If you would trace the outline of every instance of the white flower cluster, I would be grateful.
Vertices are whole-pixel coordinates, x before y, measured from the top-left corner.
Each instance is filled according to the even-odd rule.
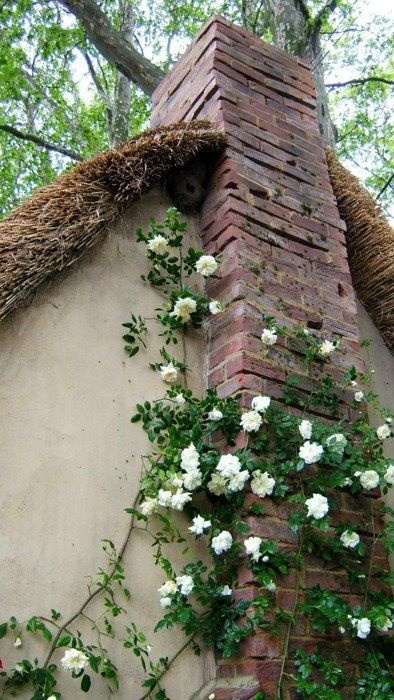
[[[256,432],[260,427],[262,423],[262,418],[259,412],[254,410],[250,410],[245,412],[242,414],[240,424],[245,432]]]
[[[214,257],[210,255],[201,255],[197,261],[195,267],[196,271],[205,277],[212,276],[210,275],[214,274],[217,268],[217,263]]]
[[[319,461],[323,454],[323,447],[315,442],[311,442],[307,441],[299,448],[299,457],[304,460],[305,464],[313,464]]]
[[[193,525],[188,528],[190,532],[194,533],[197,536],[204,534],[204,529],[209,529],[212,525],[211,521],[205,519],[200,515],[198,515],[193,518]]]
[[[262,343],[267,346],[271,346],[275,344],[276,343],[278,338],[277,334],[275,330],[265,329],[264,330],[261,336]]]
[[[202,484],[202,473],[199,468],[200,462],[200,456],[193,443],[192,443],[181,452],[181,460],[180,467],[185,473],[183,484],[186,489],[193,491]]]
[[[157,234],[147,241],[147,249],[156,254],[161,255],[168,251],[169,247],[168,241],[162,234]]]
[[[262,539],[256,536],[252,536],[244,540],[244,544],[246,555],[251,557],[254,562],[258,562],[262,555],[260,551],[260,547],[262,543]]]
[[[347,548],[353,549],[359,545],[360,539],[359,535],[357,533],[347,530],[345,531],[344,531],[340,537],[340,539],[344,547]]]
[[[270,405],[272,399],[268,396],[257,395],[259,396],[255,396],[252,400],[252,409],[260,413],[265,413],[268,409]]]
[[[171,361],[168,365],[161,365],[159,369],[160,375],[163,381],[167,383],[173,383],[177,380],[178,376],[178,370]]]
[[[342,454],[347,444],[347,440],[345,436],[341,433],[337,433],[332,435],[327,438],[326,443],[329,448],[334,452],[338,454]]]
[[[158,590],[161,597],[160,604],[162,608],[166,608],[171,607],[172,601],[171,597],[179,592],[186,597],[191,593],[194,587],[194,582],[192,576],[188,575],[181,575],[176,577],[175,581],[171,580],[167,580]]]
[[[322,357],[327,357],[332,354],[335,350],[338,344],[329,340],[324,340],[321,344],[319,348],[319,352]]]
[[[312,427],[313,429],[312,423],[308,420],[302,420],[299,426],[299,431],[304,440],[310,440],[310,439],[312,435]]]
[[[76,649],[67,649],[64,654],[61,660],[62,667],[65,671],[69,671],[77,673],[84,669],[88,664],[89,660],[87,655],[83,651]]]
[[[382,441],[390,437],[391,435],[391,431],[387,424],[383,424],[377,428],[376,432],[378,439]]]
[[[255,470],[253,473],[253,477],[251,481],[251,488],[252,492],[262,498],[273,493],[273,491],[275,484],[275,480],[267,471],[263,472],[259,470]]]
[[[228,550],[232,548],[233,540],[231,533],[225,530],[223,530],[216,536],[212,538],[211,546],[215,553],[215,554],[219,555]]]
[[[210,481],[207,486],[209,490],[217,496],[242,491],[249,476],[248,470],[241,470],[241,463],[239,459],[236,455],[227,454],[221,456],[215,471],[212,475]]]
[[[369,618],[365,617],[361,618],[351,618],[350,623],[356,628],[357,632],[357,636],[361,639],[366,639],[369,634],[371,630],[371,622]]]
[[[189,323],[191,319],[191,314],[197,310],[197,304],[196,300],[190,297],[179,298],[175,303],[174,308],[170,315],[173,316],[182,321],[182,323]]]
[[[212,300],[209,304],[209,311],[210,311],[212,315],[216,315],[222,313],[224,309],[220,301],[216,300]]]
[[[316,519],[320,519],[324,517],[328,512],[329,508],[327,498],[319,494],[314,493],[313,496],[305,501],[305,505],[307,506],[307,517],[313,517]]]

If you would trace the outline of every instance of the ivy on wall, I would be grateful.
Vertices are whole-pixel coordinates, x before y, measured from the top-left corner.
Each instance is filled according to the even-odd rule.
[[[150,365],[168,387],[163,399],[138,404],[131,422],[140,422],[153,449],[143,458],[140,491],[128,511],[130,522],[126,537],[119,551],[109,539],[102,543],[108,558],[108,568],[99,570],[82,604],[67,620],[55,609],[46,617],[36,615],[21,623],[15,616],[0,625],[0,637],[8,636],[22,657],[13,669],[1,671],[2,697],[15,693],[22,688],[31,687],[33,700],[59,699],[62,674],[69,673],[86,693],[90,690],[92,673],[99,674],[114,692],[118,686],[118,672],[105,647],[105,638],[115,638],[114,619],[126,614],[123,603],[131,598],[121,560],[135,530],[143,531],[152,543],[155,564],[163,570],[163,582],[158,592],[162,613],[155,630],[181,628],[186,639],[174,656],[152,660],[149,642],[133,622],[127,621],[121,644],[139,659],[146,674],[140,699],[168,700],[164,686],[165,674],[187,646],[199,655],[204,644],[226,658],[238,653],[242,641],[259,629],[285,638],[276,698],[282,698],[284,682],[290,680],[301,698],[342,699],[342,688],[353,685],[355,698],[388,698],[394,691],[388,664],[394,604],[385,587],[375,585],[377,580],[387,584],[388,572],[378,569],[373,560],[377,546],[393,550],[391,525],[375,532],[376,514],[393,515],[382,502],[370,496],[369,527],[374,535],[370,544],[352,523],[341,519],[338,494],[346,491],[357,497],[380,487],[384,494],[394,483],[394,465],[384,458],[382,443],[391,436],[392,416],[382,408],[382,424],[376,429],[368,426],[365,407],[378,401],[369,388],[369,375],[358,376],[354,366],[349,369],[340,385],[330,372],[330,357],[337,352],[339,341],[319,338],[297,324],[289,330],[267,316],[261,339],[263,355],[283,341],[301,357],[310,392],[301,391],[296,376],[288,376],[280,402],[268,396],[255,396],[248,407],[242,409],[237,397],[222,399],[211,388],[199,399],[188,389],[185,333],[202,326],[208,314],[223,313],[221,302],[203,296],[192,283],[195,275],[216,276],[221,260],[190,248],[185,252],[183,242],[186,225],[173,207],[162,224],[153,223],[147,235],[138,229],[137,238],[145,247],[150,269],[141,279],[155,288],[164,299],[154,318],[164,342],[157,362]],[[302,649],[290,650],[292,631],[302,617],[320,634],[339,633],[362,645],[364,656],[360,675],[350,678],[338,658],[330,658],[320,650],[308,655]],[[303,576],[309,554],[334,563],[346,573],[351,591],[363,592],[363,604],[354,606],[331,590],[318,586],[305,589]],[[293,549],[250,533],[251,517],[265,518],[267,499],[279,509],[288,508],[288,523],[296,541]],[[146,347],[149,320],[133,314],[125,326],[125,350],[131,358]],[[23,659],[23,637],[30,633],[42,636],[48,647],[45,660]],[[275,590],[291,570],[295,575],[295,599],[291,612],[279,606]],[[252,602],[243,599],[238,586],[238,571],[242,562],[249,570],[259,592]],[[359,417],[351,423],[340,419],[344,396],[350,393]],[[185,532],[206,544],[207,557],[199,561],[185,539]],[[89,621],[97,642],[88,644],[77,627],[83,619]],[[94,619],[89,614],[89,605],[98,595],[103,603],[103,614]],[[184,566],[175,569],[171,555],[175,549],[184,555]],[[58,669],[52,658],[60,646],[65,650]],[[182,359],[176,359],[169,350],[180,342]],[[185,525],[181,529],[172,515],[182,510]],[[328,415],[329,421],[310,416],[310,411]],[[287,663],[291,655],[294,670],[289,674]],[[263,700],[264,689],[254,697]]]

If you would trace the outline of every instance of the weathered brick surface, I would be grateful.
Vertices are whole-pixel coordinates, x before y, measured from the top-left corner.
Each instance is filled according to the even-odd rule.
[[[280,399],[288,368],[301,378],[301,392],[311,389],[300,359],[283,338],[266,357],[262,357],[260,336],[264,326],[263,313],[274,315],[280,324],[290,326],[299,321],[322,337],[341,339],[341,350],[336,353],[334,373],[339,380],[350,362],[362,371],[354,294],[346,254],[344,231],[330,183],[324,148],[315,116],[315,91],[307,62],[281,51],[217,16],[199,34],[153,95],[152,126],[205,117],[224,129],[229,142],[210,177],[200,217],[201,236],[206,253],[221,255],[220,279],[207,281],[208,294],[225,302],[226,312],[212,318],[208,362],[208,382],[222,397],[241,392],[241,405],[250,405],[250,395],[264,393]],[[240,700],[252,697],[260,689],[275,698],[285,634],[273,639],[263,631],[245,640],[238,658],[219,661],[216,700]],[[266,516],[249,518],[250,533],[277,541],[281,548],[294,552],[296,539],[288,525],[289,507],[265,499]],[[362,601],[356,589],[350,594],[347,577],[333,564],[324,566],[318,558],[310,556],[302,585],[325,584],[354,604]],[[347,520],[356,522],[369,548],[373,538],[366,513],[369,509],[368,498],[357,500],[343,493],[340,514],[333,523]],[[282,580],[272,600],[291,613],[295,599],[295,573],[293,569]],[[295,624],[290,646],[312,650],[321,640],[303,619]],[[239,589],[234,595],[251,601],[258,593],[251,571],[241,565],[239,572]],[[376,567],[388,565],[383,552],[377,551]],[[348,420],[352,413],[345,404],[341,415]],[[285,689],[285,697],[293,697],[292,687]],[[327,644],[339,644],[335,634]],[[351,659],[354,645],[346,645]],[[248,493],[247,503],[257,498]],[[322,409],[317,414],[328,417]]]

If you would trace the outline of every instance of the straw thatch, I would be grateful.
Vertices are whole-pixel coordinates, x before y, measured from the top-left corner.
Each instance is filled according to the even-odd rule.
[[[218,152],[225,144],[224,133],[214,128],[207,122],[197,121],[192,123],[180,123],[146,132],[117,147],[80,164],[48,186],[37,191],[0,223],[0,320],[18,306],[42,282],[79,259],[83,253],[101,238],[110,224],[129,206],[166,177],[172,171],[183,166],[197,155]]]
[[[347,228],[346,236],[349,262],[353,283],[357,294],[390,348],[394,349],[394,230],[385,218],[376,202],[355,176],[340,164],[333,152],[328,151],[327,156],[331,181],[341,217],[345,221]]]

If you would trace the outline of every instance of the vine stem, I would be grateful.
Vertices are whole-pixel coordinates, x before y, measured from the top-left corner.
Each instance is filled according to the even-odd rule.
[[[82,615],[84,610],[95,597],[107,587],[104,585],[98,584],[96,588],[90,593],[77,610],[63,624],[58,627],[58,630],[53,639],[48,653],[43,665],[43,669],[47,667],[54,652],[57,647],[57,643],[61,635],[67,627],[75,621],[78,617]],[[108,574],[108,578],[107,585],[117,571],[117,567],[121,561],[132,532],[134,528],[135,516],[132,515],[126,535],[113,565]],[[134,499],[133,508],[135,508],[137,504],[140,494],[140,490]]]
[[[155,687],[159,684],[161,679],[168,671],[171,666],[175,661],[189,645],[193,640],[197,634],[197,631],[191,636],[186,641],[171,658],[166,666],[157,677],[155,684],[138,700],[146,700],[151,694]]]
[[[303,541],[302,540],[302,533],[299,533],[299,541],[297,553],[296,585],[294,605],[291,614],[286,635],[281,668],[277,688],[277,697],[281,699],[281,692],[283,677],[285,674],[285,665],[287,660],[289,647],[294,620],[298,602],[300,587],[300,559]]]

